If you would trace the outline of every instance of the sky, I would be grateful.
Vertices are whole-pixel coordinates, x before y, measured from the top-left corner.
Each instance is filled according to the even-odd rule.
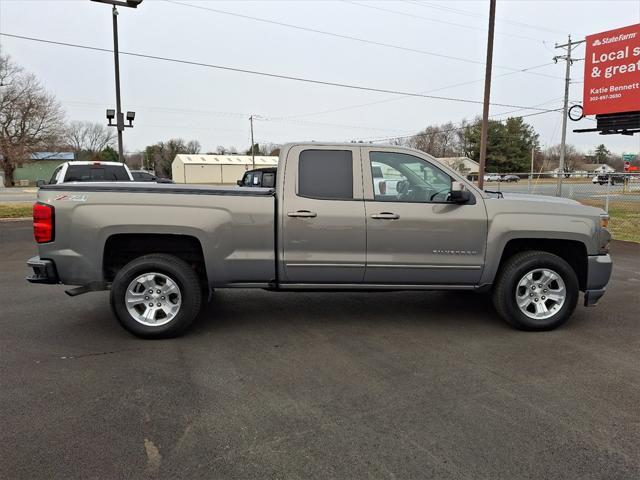
[[[255,142],[378,140],[417,132],[427,126],[470,119],[481,114],[489,1],[356,0],[262,1],[144,0],[138,9],[118,8],[120,51],[210,65],[205,66],[120,55],[123,111],[136,111],[135,125],[124,132],[125,151],[133,152],[155,142],[177,137],[198,140],[206,153],[221,145],[246,150],[250,144],[249,115],[254,115]],[[541,147],[560,143],[562,114],[522,108],[561,109],[566,65],[552,58],[565,52],[554,45],[566,43],[568,33],[577,41],[588,35],[640,22],[640,1],[497,0],[491,102],[490,114],[494,118],[539,113],[525,118],[540,135]],[[0,51],[37,76],[60,101],[68,119],[106,123],[105,108],[115,108],[113,53],[36,42],[2,35],[0,39]],[[111,7],[87,0],[0,0],[0,33],[108,49],[113,48]],[[585,119],[568,124],[567,142],[586,152],[603,142],[613,153],[640,152],[640,136],[601,136],[595,133],[572,133],[573,128],[594,128],[594,120]],[[212,65],[397,92],[443,96],[448,100],[370,91],[276,78],[210,67]],[[573,63],[570,101],[581,103],[584,61]],[[576,58],[584,57],[584,45],[576,47]]]

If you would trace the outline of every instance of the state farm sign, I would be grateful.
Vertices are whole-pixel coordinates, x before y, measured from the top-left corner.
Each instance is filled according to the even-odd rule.
[[[586,36],[586,45],[583,106],[585,115],[636,111],[640,110],[640,23],[630,26],[593,35]]]

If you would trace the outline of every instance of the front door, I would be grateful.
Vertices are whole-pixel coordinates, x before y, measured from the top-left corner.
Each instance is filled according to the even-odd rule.
[[[282,221],[282,254],[284,269],[284,282],[295,283],[362,283],[365,267],[366,235],[365,212],[362,181],[362,171],[359,147],[346,147],[298,146],[289,150],[285,165],[283,210],[280,214]]]
[[[434,162],[418,156],[400,152],[387,151],[377,151],[373,148],[363,148],[363,170],[365,181],[365,190],[367,222],[367,256],[364,283],[444,285],[465,285],[478,283],[481,275],[485,252],[487,229],[487,217],[483,201],[477,194],[472,204],[458,205],[449,202],[448,198],[453,179]]]

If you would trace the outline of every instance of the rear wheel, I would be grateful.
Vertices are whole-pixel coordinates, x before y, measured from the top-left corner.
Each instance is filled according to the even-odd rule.
[[[565,323],[574,311],[579,295],[578,279],[574,270],[566,261],[556,255],[541,251],[525,251],[517,254],[507,260],[499,273],[493,292],[493,301],[497,311],[505,320],[517,328],[525,330],[551,330]]]
[[[177,336],[189,327],[200,310],[202,299],[201,283],[197,275],[186,262],[172,255],[160,254],[153,254],[141,257],[130,262],[118,272],[112,284],[111,293],[111,306],[121,325],[130,332],[142,338],[165,338]]]

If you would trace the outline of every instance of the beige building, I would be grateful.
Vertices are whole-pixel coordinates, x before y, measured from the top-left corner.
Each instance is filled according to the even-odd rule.
[[[479,163],[467,157],[445,157],[441,158],[437,158],[437,160],[454,170],[465,176],[468,175],[477,176],[479,172]]]
[[[254,168],[254,164],[251,156],[243,155],[214,155],[192,154],[178,154],[172,163],[172,178],[175,183],[200,184],[222,184],[235,185],[237,180],[241,179],[246,171]],[[255,164],[255,168],[277,166],[279,156],[255,156]]]

